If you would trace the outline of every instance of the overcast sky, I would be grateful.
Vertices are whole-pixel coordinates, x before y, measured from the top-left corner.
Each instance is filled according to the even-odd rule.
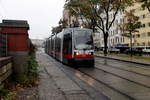
[[[27,20],[30,26],[30,29],[29,33],[30,38],[35,39],[42,39],[46,38],[50,35],[51,29],[51,27],[58,25],[58,22],[60,18],[62,18],[63,5],[64,5],[65,0],[0,0],[0,21],[2,21],[2,19],[6,19],[23,20]]]

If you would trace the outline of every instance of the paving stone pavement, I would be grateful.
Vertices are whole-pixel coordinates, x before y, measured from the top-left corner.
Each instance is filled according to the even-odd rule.
[[[42,53],[37,53],[37,60],[40,66],[41,71],[40,76],[40,80],[41,78],[40,84],[38,88],[39,88],[39,96],[40,100],[92,100],[92,98],[88,96],[84,90],[83,90],[75,83],[63,72],[52,62],[50,60],[46,54]]]
[[[24,90],[26,91],[22,91],[17,94],[19,95],[17,99],[16,97],[16,100],[39,100],[38,93],[38,88],[36,87],[32,87],[34,88],[28,88]]]

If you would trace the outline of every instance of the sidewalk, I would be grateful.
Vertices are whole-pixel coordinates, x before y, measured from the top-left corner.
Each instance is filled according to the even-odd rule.
[[[43,53],[37,53],[37,60],[39,64],[42,71],[40,74],[40,84],[38,88],[39,90],[39,100],[92,100],[85,92],[84,90],[83,90],[75,83],[63,72],[52,62],[52,58]]]
[[[111,59],[122,61],[134,63],[139,64],[145,65],[149,65],[150,67],[150,61],[145,60],[143,59],[144,60],[140,59],[137,59],[129,57],[130,58],[125,57],[113,56],[109,55],[105,56],[102,54],[96,54],[97,57],[99,57]],[[150,59],[150,58],[149,57],[149,59]]]

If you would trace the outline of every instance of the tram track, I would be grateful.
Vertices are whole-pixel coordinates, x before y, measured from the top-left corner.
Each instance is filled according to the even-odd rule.
[[[143,83],[142,83],[140,82],[143,82],[144,81],[139,82],[141,83],[135,81],[132,80],[124,77],[116,74],[117,73],[113,73],[103,69],[96,67],[95,68],[95,69],[104,71],[105,72],[113,75],[121,78],[134,83],[137,84],[138,84],[147,88],[150,88],[150,86],[148,86]]]
[[[139,62],[135,60],[135,61],[131,58],[130,58],[127,60],[123,59],[119,58],[121,59],[117,58],[110,57],[104,56],[98,56],[96,55],[97,58],[101,58],[113,60],[122,62],[126,62],[127,63],[141,65],[146,66],[150,66],[150,64],[149,64],[145,62],[146,63],[142,62]]]
[[[121,70],[125,71],[130,72],[141,75],[142,76],[150,77],[150,75],[148,75],[134,71],[122,68],[117,67],[110,65],[106,66],[109,67]],[[104,64],[96,62],[96,63],[104,65]]]
[[[116,84],[114,83],[110,83],[106,81],[105,82],[102,80],[100,80],[100,78],[94,76],[89,74],[89,73],[79,69],[77,70],[89,76],[90,77],[91,77],[97,81],[103,84],[104,84],[109,87],[122,94],[128,97],[130,97],[130,99],[135,100],[141,100],[143,99],[138,99],[140,98],[133,96],[135,95],[131,96],[133,95],[128,93],[131,93],[129,92],[130,90],[129,89],[131,89],[132,92],[132,89],[131,88],[126,88],[128,89],[123,88],[125,90],[123,90],[119,87],[120,88],[115,88],[118,86],[112,84]],[[115,76],[121,78],[123,80],[125,80],[129,82],[127,83],[131,82],[130,83],[134,84],[135,87],[142,87],[144,89],[148,89],[148,92],[150,90],[147,86],[143,86],[143,84],[141,85],[142,84],[137,84],[137,83],[123,78],[112,74],[110,75]],[[109,73],[105,71],[103,71],[106,73]],[[135,89],[136,91],[136,88]]]
[[[75,69],[78,70],[78,73],[83,76],[82,78],[77,76],[78,78],[85,82],[85,78],[91,79],[99,83],[99,84],[102,84],[109,88],[115,91],[115,92],[117,92],[122,95],[130,99],[129,100],[137,100],[134,98],[126,94],[121,92],[122,92],[95,78],[95,77],[92,77],[92,76],[78,69]],[[89,83],[86,83],[91,86]],[[97,88],[92,86],[93,88]],[[66,71],[64,71],[66,73]],[[69,76],[70,74],[68,74]],[[122,100],[123,100],[123,97]],[[63,69],[62,69],[63,70]],[[97,87],[98,88],[98,87]],[[101,91],[100,91],[101,92]],[[111,97],[110,98],[111,98]]]
[[[98,82],[102,84],[103,84],[108,87],[121,94],[127,97],[131,100],[135,100],[137,99],[127,94],[122,92],[115,88],[109,85],[104,82],[99,80],[91,75],[90,75],[83,71],[79,70],[78,71],[84,75],[85,75],[92,78],[93,79]]]
[[[140,97],[136,96],[135,97],[136,92],[135,92],[136,90],[134,91],[135,93],[131,94],[133,93],[130,94],[130,90],[127,90],[126,88],[123,88],[123,90],[119,87],[120,88],[116,88],[116,85],[114,85],[104,80],[101,80],[100,77],[98,78],[98,73],[94,73],[97,74],[96,76],[93,75],[87,71],[79,68],[80,69],[73,69],[65,65],[63,65],[60,63],[59,64],[56,60],[52,62],[55,62],[56,65],[59,66],[59,67],[64,73],[68,73],[69,70],[69,74],[66,75],[70,77],[71,77],[76,74],[75,73],[75,72],[79,72],[77,73],[81,75],[81,77],[75,76],[77,77],[81,80],[85,82],[89,85],[92,87],[97,89],[98,87],[97,85],[97,88],[92,86],[87,82],[86,82],[86,78],[88,78],[95,81],[97,83],[102,84],[106,87],[119,94],[123,96],[125,96],[125,98],[128,98],[130,100],[136,100],[138,99],[143,100]],[[136,82],[123,78],[119,76],[114,75],[104,70],[98,69],[97,67],[92,69],[95,69],[93,70],[99,71],[99,70],[103,71],[106,75],[109,74],[109,76],[114,77],[120,78],[121,80],[128,81],[129,84],[130,82],[129,86],[130,84],[137,85],[134,87],[141,87],[140,91],[141,90],[143,89],[145,91],[150,91],[149,87],[145,86],[142,85],[144,84],[139,84]],[[120,100],[118,99],[111,99],[114,100]],[[88,69],[87,67],[87,70],[91,70],[90,68]],[[137,95],[139,93],[137,89]],[[131,88],[131,90],[132,92],[133,90]],[[107,94],[103,93],[106,95],[109,95]],[[123,100],[122,97],[121,100]],[[101,90],[100,91],[101,93]]]
[[[113,68],[125,71],[137,74],[142,75],[140,76],[150,77],[150,75],[149,75],[135,71],[123,68],[122,66],[122,68],[111,65],[108,64],[106,65],[102,63],[96,61],[97,64],[101,64],[107,67]]]
[[[96,66],[95,67],[96,69],[104,71],[113,75],[117,76],[121,78],[123,78],[127,80],[143,86],[149,88],[150,88],[150,77],[149,79],[150,76],[148,75],[146,75],[132,71],[131,71],[124,69],[120,68],[110,65],[107,64],[107,65],[100,63],[97,61],[96,62]],[[107,68],[108,66],[109,68],[110,69]],[[100,65],[101,64],[103,65]]]
[[[136,99],[124,93],[123,93],[120,91],[116,89],[101,81],[91,76],[86,73],[81,71],[78,69],[71,68],[70,66],[63,65],[63,64],[53,59],[53,61],[64,73],[69,73],[68,72],[69,71],[71,70],[71,72],[70,71],[69,74],[67,74],[67,76],[69,76],[72,80],[72,77],[71,76],[73,76],[75,72],[78,72],[82,77],[82,78],[77,76],[75,77],[79,77],[78,78],[86,83],[90,86],[97,89],[95,90],[97,90],[98,86],[96,87],[91,86],[93,85],[88,84],[89,83],[85,81],[86,79],[84,78],[88,78],[93,80],[100,85],[104,86],[102,87],[107,89],[105,90],[110,90],[108,91],[104,91],[107,93],[103,93],[104,95],[108,97],[112,100],[119,100],[121,96],[121,100],[136,100]],[[109,91],[114,94],[114,98],[113,95],[109,94]],[[80,83],[74,82],[78,84]],[[99,91],[99,90],[97,91],[101,92],[103,91]],[[113,97],[108,96],[110,95]],[[70,73],[72,74],[70,76]],[[75,81],[74,79],[73,81]],[[118,98],[117,96],[118,94]]]
[[[94,99],[91,100],[111,100],[109,99],[102,94],[98,95],[100,94],[98,92],[100,91],[98,91],[94,89],[94,90],[88,87],[88,92],[86,90],[87,88],[87,87],[83,82],[82,84],[81,80],[77,80],[75,76],[74,78],[74,75],[71,75],[75,73],[70,72],[63,67],[70,68],[68,66],[64,65],[55,59],[52,58],[51,60],[52,60],[54,64],[58,66],[61,70],[63,72],[73,81],[81,88],[85,91],[86,91],[87,94],[89,95],[93,95],[94,97],[89,96]],[[86,88],[81,87],[83,86]],[[89,92],[91,92],[91,93],[87,93]],[[127,100],[126,98],[125,100]]]
[[[145,70],[149,70],[150,72],[150,66],[148,65],[139,64],[133,63],[122,61],[117,60],[113,59],[111,59],[103,58],[99,57],[94,58],[99,61],[104,62],[106,59],[108,62],[112,62],[113,64],[117,64],[121,65],[119,64],[123,65],[121,64],[128,66],[130,65],[131,67],[135,66],[134,67]]]
[[[115,63],[117,64],[115,65],[111,63],[112,64],[106,63],[108,64],[103,63],[100,61],[96,60],[96,63],[101,64],[106,66],[107,64],[107,67],[110,67],[122,70],[135,73],[140,75],[150,77],[150,70],[145,69],[141,68],[135,66],[136,70],[135,71],[134,67],[130,68],[132,67],[128,68],[130,67],[124,65],[123,67],[123,64],[120,63],[120,64]],[[140,73],[139,71],[140,69]],[[114,62],[113,61],[113,63],[114,63]],[[137,71],[137,69],[138,69],[138,70]],[[143,71],[143,72],[142,73],[142,71]]]
[[[95,57],[95,59],[98,59],[100,61],[106,60],[110,62],[112,62],[116,64],[122,64],[127,65],[136,66],[137,68],[141,68],[145,70],[150,70],[150,66],[148,65],[139,64],[130,62],[122,61],[114,59],[103,58],[99,57]]]

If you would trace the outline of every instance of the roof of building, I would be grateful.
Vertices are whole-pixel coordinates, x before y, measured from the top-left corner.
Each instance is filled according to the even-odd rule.
[[[29,29],[29,25],[27,21],[25,20],[2,20],[2,23],[0,23],[0,27],[10,27],[21,28],[25,28]]]

